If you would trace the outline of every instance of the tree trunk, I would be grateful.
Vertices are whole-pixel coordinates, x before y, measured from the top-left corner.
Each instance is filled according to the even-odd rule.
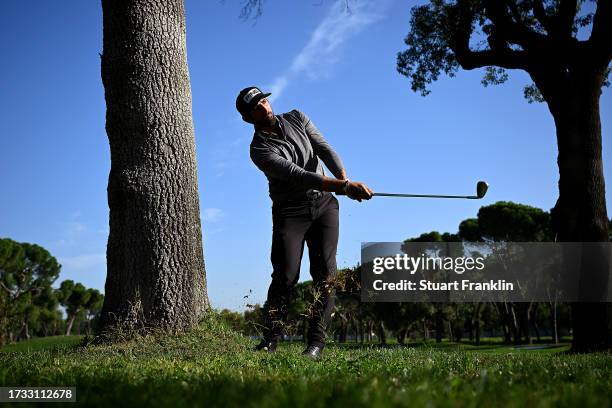
[[[553,212],[553,223],[559,242],[608,242],[608,222],[605,198],[605,185],[603,171],[601,129],[599,103],[604,70],[585,66],[573,66],[557,77],[555,84],[542,84],[549,94],[545,96],[550,110],[554,118],[557,132],[559,179],[559,197]],[[612,324],[610,303],[597,302],[595,300],[590,302],[574,303],[572,307],[573,338],[572,351],[583,352],[607,348],[612,345]],[[580,270],[579,287],[588,291],[591,298],[607,293],[608,283],[606,257],[601,253],[594,255],[583,254]]]
[[[480,345],[481,335],[481,328],[480,321],[477,321],[475,331],[475,343],[478,347]]]
[[[398,344],[403,345],[405,341],[406,335],[408,330],[405,328],[401,328],[397,333],[397,338]]]
[[[533,306],[531,316],[531,320],[534,330],[536,337],[538,343],[541,342],[541,338],[540,333],[538,319],[539,303],[532,303]]]
[[[23,325],[24,333],[24,337],[26,340],[30,340],[31,337],[29,331],[29,326],[27,322],[24,322],[24,327]]]
[[[518,319],[518,324],[519,342],[522,338],[526,344],[532,344],[532,340],[530,331],[531,319],[530,311],[532,302],[527,303],[517,303],[515,307],[519,314]]]
[[[209,307],[202,246],[194,135],[191,107],[191,92],[186,57],[186,33],[183,0],[102,0],[104,35],[101,69],[107,107],[106,129],[110,145],[111,163],[108,186],[108,201],[110,213],[110,232],[107,247],[107,274],[100,330],[119,323],[131,328],[155,326],[169,330],[180,330],[192,327]]]
[[[76,317],[76,313],[68,318],[68,320],[66,332],[66,336],[69,336],[72,330],[72,327]]]
[[[441,307],[438,303],[435,307],[436,309],[434,318],[435,320],[436,343],[441,343],[443,336],[443,320],[442,316]]]
[[[519,325],[519,321],[516,315],[516,309],[513,302],[506,302],[506,306],[508,311],[508,315],[510,320],[509,323],[511,328],[513,339],[513,343],[516,345],[521,344],[521,333]]]
[[[511,339],[509,327],[507,323],[507,314],[504,307],[505,303],[500,302],[496,302],[494,305],[499,316],[503,334],[504,338],[504,343],[508,344],[511,343]]]
[[[339,343],[346,343],[347,332],[348,328],[348,324],[346,320],[347,319],[342,319],[340,324],[340,328]]]
[[[475,308],[474,317],[473,315],[474,336],[474,340],[476,345],[480,345],[480,340],[481,318],[481,313],[482,303],[478,302]]]
[[[558,330],[557,317],[557,303],[558,302],[554,301],[553,302],[549,302],[549,304],[551,308],[551,319],[552,339],[554,344],[558,344],[559,342]]]
[[[358,337],[360,329],[359,328],[359,323],[356,318],[352,317],[351,320],[351,325],[353,329],[354,334],[354,338],[353,340],[356,344],[358,341]]]
[[[379,321],[378,326],[377,325],[379,340],[381,345],[386,345],[387,343],[386,334],[383,322],[381,321]]]

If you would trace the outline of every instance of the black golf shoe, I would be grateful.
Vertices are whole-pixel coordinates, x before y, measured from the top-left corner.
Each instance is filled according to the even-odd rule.
[[[315,345],[310,344],[302,353],[302,355],[308,358],[313,360],[317,360],[321,357],[323,349],[323,346]]]
[[[254,351],[261,351],[272,352],[276,351],[277,345],[277,341],[275,340],[263,339],[254,349]]]

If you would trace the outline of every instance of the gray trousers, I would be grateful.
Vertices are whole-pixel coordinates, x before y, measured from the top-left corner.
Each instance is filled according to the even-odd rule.
[[[309,344],[325,345],[325,331],[330,322],[334,306],[334,290],[328,279],[336,274],[336,258],[339,230],[339,203],[333,194],[325,192],[318,198],[310,200],[274,203],[272,208],[273,220],[273,232],[271,258],[273,268],[272,281],[268,291],[264,337],[268,339],[278,339],[282,334],[287,319],[288,309],[294,300],[294,288],[299,279],[300,267],[305,241],[309,250],[310,271],[315,291],[315,303],[311,306],[308,321],[309,325],[307,339]]]

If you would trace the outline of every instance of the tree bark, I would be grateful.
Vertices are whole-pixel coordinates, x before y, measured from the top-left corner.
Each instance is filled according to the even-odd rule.
[[[513,342],[516,346],[521,343],[521,334],[518,320],[516,314],[516,309],[513,302],[505,302],[508,311],[510,328],[511,328],[513,338]]]
[[[601,128],[599,102],[605,67],[595,68],[586,64],[571,67],[564,72],[556,75],[549,75],[548,79],[539,78],[540,84],[555,122],[557,135],[559,176],[559,197],[555,207],[553,221],[558,240],[562,242],[608,242],[608,221],[605,197],[605,184],[603,172]],[[612,345],[612,321],[611,304],[602,302],[581,302],[572,304],[573,337],[572,350],[576,352],[584,352],[608,348]],[[584,255],[580,270],[579,285],[585,287],[592,293],[598,289],[606,291],[609,284],[605,264],[602,268],[600,257]]]
[[[504,338],[504,343],[509,344],[512,342],[512,326],[511,321],[510,314],[508,310],[508,302],[497,302],[493,304],[496,305],[495,306],[501,321]]]
[[[528,344],[532,344],[532,340],[530,330],[531,317],[530,312],[532,302],[528,303],[517,303],[515,307],[519,315],[518,318],[518,333],[519,341],[520,343],[522,338],[524,342]]]
[[[559,342],[558,330],[557,317],[557,302],[555,301],[551,301],[553,302],[549,302],[549,303],[551,310],[551,324],[552,336],[552,340],[554,344],[558,344]]]
[[[197,185],[195,143],[191,107],[191,93],[186,56],[186,32],[183,0],[102,0],[104,36],[101,70],[107,108],[106,129],[110,145],[111,163],[108,186],[108,202],[110,213],[105,296],[99,328],[103,331],[116,323],[133,328],[158,327],[168,330],[181,330],[193,326],[210,306],[207,295]]]
[[[398,344],[402,345],[404,344],[407,333],[407,329],[405,328],[401,328],[397,333],[397,338]]]
[[[443,321],[441,308],[440,304],[436,303],[435,308],[436,308],[434,317],[435,323],[435,329],[436,343],[440,343],[442,342],[443,334]]]
[[[387,343],[386,333],[384,325],[385,324],[381,321],[379,321],[377,328],[379,339],[381,345],[386,345]]]
[[[541,337],[539,328],[538,317],[538,313],[540,304],[538,303],[531,303],[530,306],[531,310],[532,310],[530,319],[533,326],[536,337],[536,340],[539,344],[541,341]]]
[[[346,343],[347,334],[348,328],[348,324],[346,320],[347,319],[342,319],[341,322],[340,328],[339,343]]]
[[[474,340],[476,345],[480,345],[480,337],[481,321],[481,317],[480,312],[482,307],[482,303],[478,302],[475,308],[473,319],[474,331]]]
[[[72,330],[72,327],[76,317],[76,313],[68,318],[66,333],[66,336],[69,336]]]

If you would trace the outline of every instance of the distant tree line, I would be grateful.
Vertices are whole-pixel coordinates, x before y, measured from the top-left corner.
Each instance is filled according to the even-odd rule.
[[[103,296],[98,290],[87,288],[80,283],[76,283],[71,280],[65,280],[56,288],[51,287],[59,277],[61,266],[47,250],[37,244],[21,243],[3,237],[0,241],[0,345],[33,337],[37,337],[76,333],[91,333],[102,306]]]
[[[438,343],[444,339],[452,341],[468,341],[480,345],[482,338],[499,337],[503,342],[517,344],[545,340],[557,343],[564,336],[572,336],[571,305],[562,302],[532,303],[503,302],[449,303],[423,302],[419,303],[361,303],[360,266],[339,270],[334,283],[336,289],[336,307],[329,333],[338,342],[354,341],[363,343],[378,342],[385,344],[393,337],[400,345],[408,340],[435,339]],[[432,231],[405,240],[404,242],[472,242],[495,241],[520,242],[556,242],[551,213],[526,205],[503,201],[481,207],[476,218],[463,219],[455,233]],[[293,304],[291,308],[285,334],[298,338],[305,335],[309,313],[316,298],[311,281],[305,281],[296,285]],[[255,304],[243,313],[223,309],[220,314],[232,328],[250,336],[259,336],[264,321],[265,307]],[[610,237],[612,241],[612,220],[609,221]]]

